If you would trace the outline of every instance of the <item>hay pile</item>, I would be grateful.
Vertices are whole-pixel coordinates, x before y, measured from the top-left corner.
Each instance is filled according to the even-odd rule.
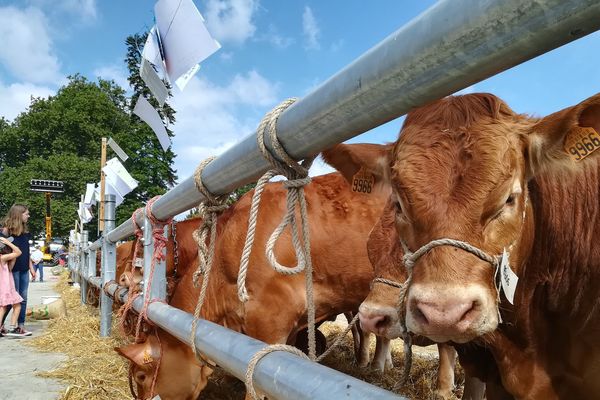
[[[401,379],[404,362],[403,342],[399,340],[392,341],[391,347],[394,366],[392,370],[382,374],[369,368],[362,368],[357,366],[354,357],[352,337],[349,333],[344,341],[323,361],[324,365],[372,384],[394,392],[413,400],[427,400],[436,398],[434,391],[436,387],[438,362],[437,352],[425,351],[417,346],[413,346],[413,359],[409,383],[403,387],[397,388],[395,387]],[[338,323],[325,322],[320,328],[327,338],[330,344],[343,329]],[[453,394],[459,399],[462,395],[464,380],[464,374],[461,368],[456,369],[456,387]],[[375,350],[375,338],[372,336],[370,348],[371,358]]]
[[[109,338],[99,338],[99,318],[97,309],[81,305],[80,298],[80,291],[68,285],[67,280],[68,273],[64,273],[61,277],[55,288],[67,305],[68,316],[51,320],[48,327],[41,336],[26,342],[41,352],[58,352],[68,355],[68,360],[55,370],[38,374],[42,376],[59,380],[66,383],[67,387],[60,399],[79,400],[103,400],[126,399],[131,398],[127,381],[128,364],[112,349],[125,343],[124,339],[118,338],[118,328],[114,323],[112,329],[113,335]]]
[[[128,342],[124,339],[118,336],[117,318],[113,318],[112,337],[103,339],[99,338],[99,322],[98,309],[80,304],[80,291],[67,285],[67,272],[61,278],[55,289],[67,303],[68,316],[51,320],[43,335],[26,343],[43,352],[59,352],[67,355],[68,359],[61,367],[53,371],[40,373],[40,376],[58,379],[68,386],[60,399],[79,400],[107,400],[131,398],[127,380],[129,364],[112,349]],[[413,347],[413,362],[409,385],[401,388],[394,388],[402,376],[403,356],[403,343],[399,340],[392,342],[392,354],[395,368],[383,375],[368,368],[361,368],[356,365],[351,335],[348,334],[345,340],[322,363],[327,366],[375,385],[395,392],[414,400],[436,398],[434,393],[436,381],[438,361],[435,354],[420,351],[418,347]],[[244,400],[245,389],[242,382],[226,374],[217,367],[200,398],[207,400]],[[335,323],[324,323],[320,329],[328,339],[328,343],[332,343],[343,327]],[[457,387],[454,393],[459,399],[462,392],[462,384],[464,377],[462,371],[457,371]],[[371,355],[374,354],[375,341],[372,337]]]

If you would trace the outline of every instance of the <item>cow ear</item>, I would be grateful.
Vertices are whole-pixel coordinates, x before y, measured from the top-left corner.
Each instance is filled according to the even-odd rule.
[[[139,367],[147,367],[157,361],[157,359],[153,350],[152,341],[147,339],[144,343],[136,343],[113,348],[115,351],[135,364]]]
[[[528,176],[532,177],[542,172],[563,169],[575,170],[582,164],[600,156],[600,133],[600,94],[597,94],[578,104],[547,116],[534,124],[528,138]]]
[[[390,196],[383,211],[381,218],[371,231],[367,243],[368,256],[371,263],[377,276],[387,276],[391,273],[390,277],[394,277],[398,274],[403,274],[405,270],[400,264],[404,253],[401,246],[398,233],[395,224],[396,212],[392,197]]]
[[[366,172],[374,175],[378,182],[387,181],[387,174],[389,155],[394,144],[383,145],[373,144],[339,144],[331,148],[322,152],[322,156],[325,162],[333,167],[340,172],[350,184],[354,176],[361,168]]]

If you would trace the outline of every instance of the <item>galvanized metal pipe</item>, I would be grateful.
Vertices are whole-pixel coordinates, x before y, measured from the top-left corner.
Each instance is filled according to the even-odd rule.
[[[312,400],[316,399],[331,400],[333,394],[340,399],[400,400],[404,398],[395,394],[321,365],[298,357],[286,352],[274,352],[264,357],[257,365],[254,376],[255,386],[271,399]],[[210,359],[236,377],[243,380],[249,362],[253,355],[267,345],[264,343],[205,320],[199,320],[195,340],[197,348]],[[158,326],[173,335],[185,344],[190,345],[192,315],[163,303],[156,302],[150,304],[147,311],[150,319]],[[133,308],[140,312],[144,301],[138,297],[133,303]],[[114,296],[119,286],[115,284],[107,285],[107,291]],[[127,301],[127,291],[120,291],[121,301]]]
[[[98,250],[101,248],[102,244],[102,238],[100,238],[98,239],[88,247],[88,250]]]
[[[110,281],[115,279],[116,263],[116,251],[115,244],[105,239],[102,246],[101,271],[101,276],[103,285]],[[112,298],[106,295],[103,290],[100,290],[101,297],[100,306],[100,337],[106,337],[110,336],[112,316]],[[115,223],[115,195],[111,194],[105,195],[104,213],[104,226],[105,232],[109,232],[114,229]]]
[[[89,283],[99,289],[102,289],[102,278],[100,277],[95,276],[88,279]]]
[[[88,255],[87,259],[88,259],[86,279],[88,283],[93,278],[95,278],[97,273],[96,268],[97,250],[89,250],[88,248]],[[87,291],[85,294],[86,304],[87,302]]]
[[[81,256],[78,270],[80,279],[80,285],[81,303],[84,304],[86,303],[86,299],[88,284],[87,278],[88,262],[88,257],[87,252],[83,249],[88,245],[89,235],[88,230],[82,230],[81,247]]]
[[[144,257],[143,296],[150,296],[150,300],[166,300],[166,265],[165,261],[154,260],[153,254],[154,252],[154,246],[153,227],[151,222],[144,211],[143,252]],[[152,263],[154,262],[154,270],[151,278],[149,275],[152,268]],[[163,235],[166,237],[167,233],[166,226],[163,231]],[[166,256],[166,247],[162,251],[163,255]],[[150,293],[146,290],[150,287]]]
[[[278,135],[286,150],[296,159],[305,158],[400,116],[417,106],[450,94],[553,49],[600,29],[600,3],[596,0],[442,0],[367,52],[288,109],[279,117]],[[213,194],[224,194],[256,179],[269,168],[258,150],[253,134],[210,163],[205,169],[202,178],[205,185]],[[196,206],[203,197],[195,188],[194,179],[190,177],[171,190],[154,204],[153,213],[158,219],[165,219]],[[133,223],[129,220],[107,235],[113,243],[134,233]]]

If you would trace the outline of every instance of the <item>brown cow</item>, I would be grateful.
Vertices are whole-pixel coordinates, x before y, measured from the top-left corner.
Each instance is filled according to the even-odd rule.
[[[215,261],[210,279],[207,299],[201,317],[269,343],[294,343],[297,333],[306,327],[306,302],[303,276],[282,276],[271,269],[265,260],[264,246],[271,233],[279,223],[285,209],[285,191],[279,183],[267,184],[263,195],[262,204],[258,217],[257,231],[247,281],[250,299],[244,306],[238,299],[236,286],[241,253],[248,224],[248,215],[252,193],[247,194],[220,216]],[[320,321],[346,311],[356,310],[368,292],[373,273],[366,253],[366,240],[371,227],[375,224],[389,192],[382,192],[378,184],[370,194],[352,192],[343,178],[337,173],[314,178],[313,183],[305,188],[309,214],[312,257],[314,268],[314,289],[317,320]],[[176,348],[181,354],[174,373],[174,366],[168,365],[165,358],[161,363],[156,388],[162,399],[195,398],[204,386],[210,369],[198,365],[190,349],[179,342],[162,340],[169,335],[160,332],[164,355]],[[170,303],[173,306],[192,313],[195,307],[198,291],[192,284],[192,276],[197,262],[194,258],[193,266],[181,277]],[[155,363],[136,363],[136,382],[143,395],[148,395]],[[134,362],[139,361],[140,354],[159,354],[158,350],[152,342],[125,346],[120,352]],[[288,232],[274,248],[279,261],[290,266],[296,263]],[[178,239],[182,230],[178,224]],[[192,249],[196,250],[196,245],[192,242]]]
[[[359,311],[360,325],[363,331],[377,334],[378,344],[384,349],[389,346],[390,340],[401,337],[403,332],[399,322],[397,307],[400,292],[399,288],[380,281],[373,281],[370,293],[360,306]],[[394,229],[394,218],[389,218],[389,214],[384,213],[384,217],[381,218],[371,232],[367,244],[368,255],[376,277],[399,283],[404,282],[407,277],[405,269],[398,266],[398,261],[402,256],[393,245],[398,236]],[[383,158],[389,146],[359,144],[338,146],[333,149],[323,152],[323,157],[326,162],[340,170],[348,182],[352,182],[355,175],[362,166],[360,162],[364,158],[373,159]],[[454,369],[456,357],[456,353],[452,347],[444,344],[438,344],[439,362],[436,390],[437,396],[444,399],[453,397],[452,390],[454,386]],[[481,384],[472,374],[467,374],[465,381],[465,389],[463,393],[463,399],[482,399],[484,389]],[[422,337],[412,339],[416,344],[426,346],[434,343]],[[374,363],[380,364],[386,361],[384,357],[376,352]],[[380,311],[386,309],[386,314]],[[390,206],[389,199],[386,207]],[[395,251],[389,252],[389,248]]]
[[[597,149],[600,145],[600,95],[596,95],[574,106],[540,119],[514,113],[503,101],[489,93],[444,98],[409,113],[397,142],[382,151],[352,156],[362,167],[388,179],[393,192],[382,216],[384,230],[381,235],[394,240],[370,242],[380,252],[393,259],[397,268],[403,268],[404,247],[412,252],[423,248],[421,258],[412,257],[412,283],[407,291],[406,308],[396,311],[397,299],[380,294],[381,306],[374,302],[360,310],[384,333],[399,329],[398,319],[405,317],[407,330],[439,342],[476,343],[490,349],[495,365],[482,368],[492,376],[496,367],[506,392],[493,394],[524,399],[579,399],[600,397],[600,345],[597,339],[600,328],[600,246],[593,245],[600,232],[600,166]],[[508,301],[506,286],[515,287],[510,277],[511,269],[519,277],[513,304]],[[496,271],[495,259],[506,250],[509,259]],[[500,296],[495,277],[497,272],[503,281]],[[341,145],[332,151],[353,151]],[[442,243],[431,242],[443,238],[455,240]],[[383,285],[376,285],[375,290],[384,291]]]

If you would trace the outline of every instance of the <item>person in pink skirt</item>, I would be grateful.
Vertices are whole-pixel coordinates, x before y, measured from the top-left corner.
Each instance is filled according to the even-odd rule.
[[[18,337],[25,336],[18,331],[17,326],[17,319],[20,311],[22,298],[16,290],[13,278],[13,274],[9,271],[9,264],[13,264],[10,262],[21,255],[21,250],[11,242],[10,238],[0,237],[0,319],[1,321],[7,311],[7,306],[12,305],[13,312],[11,317],[11,321],[9,329],[5,335],[9,337]]]

